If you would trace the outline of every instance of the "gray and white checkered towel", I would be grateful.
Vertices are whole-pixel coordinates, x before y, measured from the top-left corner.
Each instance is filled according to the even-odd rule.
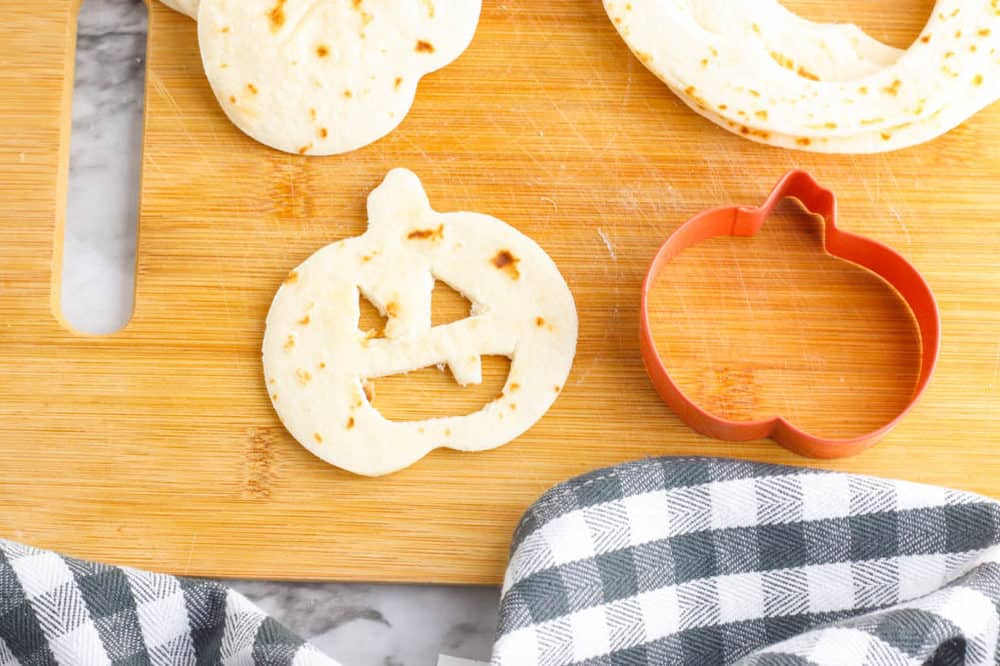
[[[998,637],[1000,626],[1000,504],[982,497],[935,487],[802,469],[714,459],[661,459],[627,464],[585,475],[552,489],[526,513],[515,535],[503,593],[493,666],[732,664],[769,666],[940,665],[1000,664]]]
[[[576,478],[549,491],[526,513],[516,533],[504,586],[493,666],[572,665],[656,666],[665,665],[871,666],[1000,664],[1000,504],[984,497],[930,486],[736,461],[667,458],[626,464]],[[84,562],[0,540],[0,666],[124,664],[181,665],[336,666],[238,594],[221,585]]]
[[[0,540],[0,666],[92,666],[110,664],[114,666],[252,664],[263,666],[338,666],[302,641],[239,594],[215,582],[192,580],[87,562]]]

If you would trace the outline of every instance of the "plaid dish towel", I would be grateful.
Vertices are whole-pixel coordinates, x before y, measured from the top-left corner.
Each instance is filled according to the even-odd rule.
[[[263,666],[338,666],[335,662],[302,641],[239,594],[215,582],[192,580],[87,562],[0,540],[0,666],[86,666],[110,664],[117,666],[251,664]]]
[[[492,666],[657,666],[666,665],[855,666],[1000,664],[1000,503],[971,494],[909,483],[720,459],[663,458],[622,465],[576,478],[549,491],[525,514],[516,532],[503,591]],[[0,666],[127,664],[177,665],[336,666],[238,594],[218,584],[90,563],[0,540]]]
[[[795,468],[713,459],[664,458],[622,465],[576,478],[549,491],[527,512],[516,531],[503,592],[492,666],[635,665],[883,666],[1000,664],[1000,547],[1000,504],[983,497],[936,487]]]

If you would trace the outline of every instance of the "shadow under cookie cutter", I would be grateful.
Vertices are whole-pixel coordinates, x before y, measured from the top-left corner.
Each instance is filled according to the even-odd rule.
[[[941,324],[938,307],[930,287],[917,270],[897,252],[884,244],[837,228],[837,202],[833,192],[822,187],[805,171],[793,170],[782,178],[761,207],[753,208],[735,206],[712,209],[695,216],[676,230],[661,247],[652,262],[643,284],[640,319],[640,347],[646,370],[660,396],[687,425],[700,433],[717,439],[736,442],[770,438],[797,454],[817,458],[837,458],[855,455],[887,435],[912,409],[928,385],[939,357]],[[824,249],[832,256],[857,264],[883,278],[904,300],[916,321],[921,340],[921,365],[916,385],[906,406],[895,418],[872,432],[848,438],[830,438],[814,435],[796,426],[783,417],[746,421],[729,420],[702,408],[675,383],[656,350],[649,315],[650,292],[656,279],[669,262],[684,250],[705,240],[720,236],[754,236],[778,204],[787,197],[797,198],[807,210],[824,218]]]

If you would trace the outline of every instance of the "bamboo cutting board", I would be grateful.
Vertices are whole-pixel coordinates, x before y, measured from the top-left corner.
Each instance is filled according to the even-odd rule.
[[[75,17],[71,1],[39,0],[9,8],[0,41],[0,455],[0,535],[75,555],[189,575],[497,584],[515,522],[532,500],[554,483],[597,467],[650,455],[719,455],[878,474],[950,485],[1000,496],[1000,465],[993,451],[1000,422],[1000,138],[1000,104],[934,143],[890,155],[833,157],[776,150],[733,137],[691,113],[633,59],[595,0],[487,0],[476,40],[459,62],[425,80],[409,118],[386,140],[347,156],[317,159],[280,154],[250,141],[224,120],[201,73],[194,23],[157,5],[152,6],[136,303],[129,326],[109,337],[73,333],[60,319],[58,281],[66,183]],[[471,456],[441,450],[403,473],[377,480],[353,477],[317,461],[284,433],[269,404],[258,361],[263,322],[272,295],[287,272],[323,244],[364,230],[366,194],[395,166],[408,166],[422,177],[436,209],[489,212],[537,239],[560,265],[577,299],[582,333],[573,374],[552,411],[528,434],[500,450]],[[850,461],[820,462],[797,458],[767,441],[732,446],[693,434],[659,401],[641,369],[637,340],[639,285],[653,252],[672,229],[704,208],[729,203],[758,204],[786,169],[804,166],[840,195],[843,226],[895,246],[924,272],[940,300],[944,324],[943,353],[938,373],[919,408],[881,445]],[[780,411],[826,434],[861,433],[894,415],[913,383],[918,346],[908,312],[876,278],[819,253],[819,225],[789,205],[756,241],[713,241],[682,256],[658,284],[659,346],[686,388],[719,410],[738,418]],[[376,383],[377,406],[394,419],[474,407],[502,383],[502,361],[485,387],[463,392],[435,369]],[[899,47],[910,43],[931,10],[931,0],[789,1],[812,18],[854,20]]]

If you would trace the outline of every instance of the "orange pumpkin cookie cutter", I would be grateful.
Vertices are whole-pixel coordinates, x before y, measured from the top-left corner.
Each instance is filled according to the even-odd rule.
[[[643,284],[640,323],[640,347],[646,370],[660,396],[685,423],[698,432],[717,439],[734,442],[770,438],[796,454],[817,458],[838,458],[854,455],[877,442],[892,430],[912,409],[928,385],[939,355],[941,322],[938,307],[930,287],[917,270],[897,252],[878,242],[837,228],[837,202],[833,192],[822,187],[805,171],[793,170],[782,178],[761,207],[753,208],[735,206],[718,208],[701,213],[678,228],[661,247],[652,262]],[[894,419],[870,433],[847,438],[827,438],[808,433],[781,416],[753,421],[737,421],[725,419],[702,408],[675,383],[656,350],[650,323],[649,306],[650,293],[655,280],[669,262],[684,250],[705,240],[720,236],[754,236],[778,204],[787,197],[797,198],[807,210],[823,217],[825,222],[824,247],[828,254],[861,266],[883,278],[903,299],[914,316],[921,339],[921,364],[918,379],[909,403]]]

